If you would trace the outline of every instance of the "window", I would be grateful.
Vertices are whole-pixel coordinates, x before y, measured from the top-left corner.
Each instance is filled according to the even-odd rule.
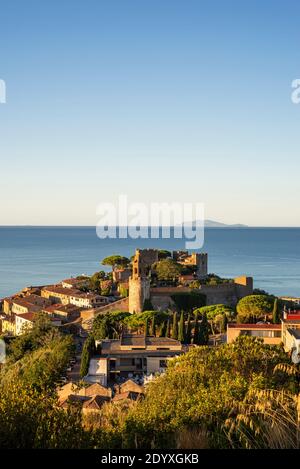
[[[142,358],[136,358],[135,360],[136,368],[138,369],[142,369],[143,367],[143,362]]]
[[[110,360],[109,364],[110,368],[110,370],[115,370],[116,368],[116,361],[114,360]]]
[[[280,338],[281,336],[281,331],[269,330],[241,330],[241,335],[245,335],[249,336],[267,338],[273,338],[275,337]]]
[[[120,358],[120,366],[125,366],[130,367],[135,366],[135,359],[133,358]]]
[[[160,360],[159,363],[159,367],[162,368],[166,368],[167,366],[167,360]]]

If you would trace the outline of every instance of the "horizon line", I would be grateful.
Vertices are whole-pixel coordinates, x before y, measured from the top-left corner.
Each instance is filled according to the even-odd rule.
[[[97,225],[50,225],[26,224],[0,224],[0,228],[97,228]],[[228,225],[224,224],[224,226],[203,226],[204,229],[240,229],[263,228],[285,228],[296,229],[300,228],[300,226],[278,225],[237,225],[239,226],[232,225]],[[146,225],[140,227],[155,228],[178,228],[178,225]],[[128,225],[108,225],[108,227],[113,228],[129,228],[133,226]],[[183,223],[182,227],[185,225]]]

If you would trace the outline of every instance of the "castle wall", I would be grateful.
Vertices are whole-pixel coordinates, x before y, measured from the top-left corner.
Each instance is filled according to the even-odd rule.
[[[226,283],[215,285],[202,285],[199,290],[202,293],[206,295],[206,305],[223,304],[234,307],[240,299],[253,293],[253,279],[250,277],[239,277],[231,283]],[[156,288],[152,288],[150,292],[150,298],[154,308],[165,309],[173,305],[171,295],[177,292],[189,292],[192,290],[188,287],[160,287]]]
[[[88,320],[92,319],[99,314],[105,314],[109,312],[116,311],[120,310],[125,312],[129,311],[129,301],[128,297],[126,297],[101,307],[95,308],[93,308],[86,310],[81,311],[80,316],[83,320]]]

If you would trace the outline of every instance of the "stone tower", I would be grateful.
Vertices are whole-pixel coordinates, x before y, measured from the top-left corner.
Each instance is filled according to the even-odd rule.
[[[200,279],[206,277],[208,274],[208,254],[206,253],[193,253],[191,256],[193,264],[197,265],[197,277]]]
[[[206,277],[208,273],[208,253],[195,253],[189,254],[188,251],[173,251],[173,259],[178,262],[184,266],[188,266],[189,265],[198,267],[196,269],[197,278],[200,279]]]
[[[150,249],[141,250],[137,249],[133,261],[132,275],[129,279],[129,312],[134,313],[142,312],[145,299],[150,299],[150,281],[151,265],[158,261],[158,250]]]

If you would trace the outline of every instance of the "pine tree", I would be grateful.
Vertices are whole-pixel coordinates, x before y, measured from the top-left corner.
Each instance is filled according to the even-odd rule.
[[[274,303],[273,311],[272,315],[272,319],[274,324],[279,324],[280,322],[280,313],[278,303],[278,298],[275,298]]]
[[[178,338],[178,340],[182,343],[184,343],[185,339],[185,333],[184,314],[182,310],[179,323]]]
[[[191,328],[190,313],[188,316],[186,332],[185,337],[185,342],[186,344],[190,344],[191,342]]]
[[[171,336],[171,330],[170,323],[170,319],[168,319],[167,322],[165,336],[166,337],[170,338]]]
[[[174,312],[173,317],[172,335],[172,338],[177,340],[178,338],[178,323],[177,314],[178,313]]]
[[[199,342],[199,329],[198,316],[198,312],[196,312],[195,317],[195,322],[193,338],[193,344],[198,344]]]

